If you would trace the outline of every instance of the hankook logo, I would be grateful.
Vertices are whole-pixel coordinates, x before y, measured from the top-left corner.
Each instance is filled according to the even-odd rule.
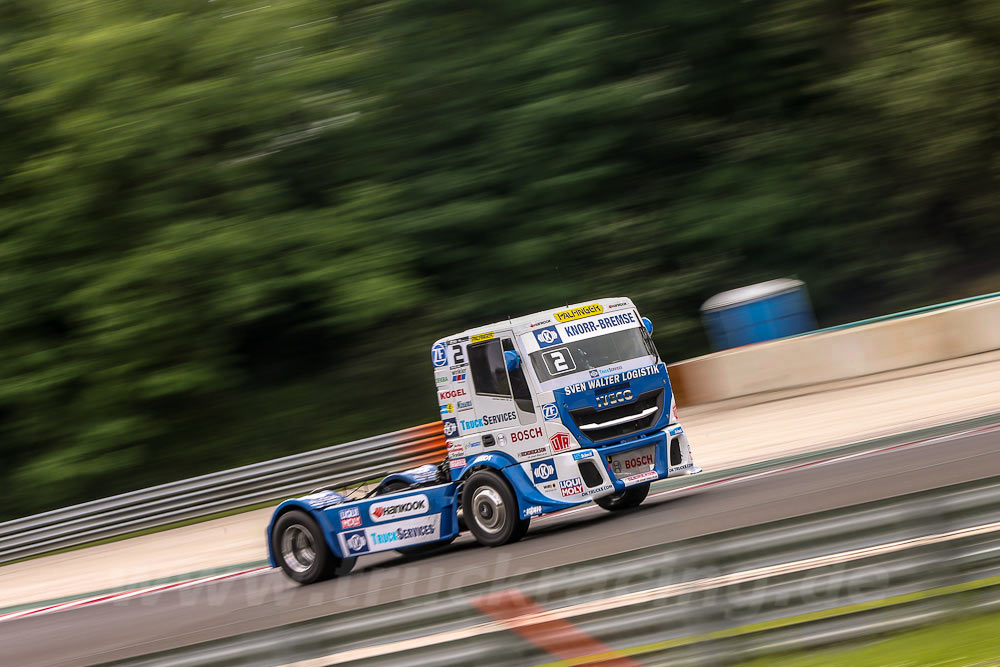
[[[372,520],[378,522],[385,521],[422,514],[428,511],[429,503],[428,499],[424,494],[389,501],[377,502],[369,506],[369,513]]]

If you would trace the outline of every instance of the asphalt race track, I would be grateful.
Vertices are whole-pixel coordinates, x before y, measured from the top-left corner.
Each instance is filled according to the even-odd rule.
[[[535,520],[523,542],[494,549],[480,547],[466,535],[441,554],[410,562],[395,554],[364,557],[350,576],[308,587],[296,586],[275,570],[207,584],[0,623],[0,662],[6,665],[84,665],[119,659],[429,593],[442,592],[464,586],[705,534],[875,500],[1000,474],[1000,430],[968,435],[951,436],[909,446],[833,459],[829,462],[765,475],[751,474],[739,481],[676,492],[653,492],[641,508],[613,515],[591,505]]]

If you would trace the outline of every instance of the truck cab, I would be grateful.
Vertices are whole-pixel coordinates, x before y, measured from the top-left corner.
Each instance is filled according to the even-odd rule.
[[[627,298],[611,298],[577,304],[472,329],[437,340],[430,349],[447,450],[447,463],[452,482],[469,481],[478,470],[502,476],[513,493],[517,508],[496,506],[503,498],[484,496],[482,505],[464,503],[467,525],[481,542],[476,520],[515,512],[520,521],[592,500],[607,509],[622,509],[642,503],[653,480],[700,472],[693,462],[687,437],[678,422],[667,370],[651,338],[652,326]]]

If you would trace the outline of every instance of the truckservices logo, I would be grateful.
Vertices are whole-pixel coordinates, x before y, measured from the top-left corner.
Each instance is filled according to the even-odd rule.
[[[392,520],[426,513],[430,503],[425,495],[421,494],[389,501],[377,502],[369,506],[369,513],[372,520],[378,522]]]

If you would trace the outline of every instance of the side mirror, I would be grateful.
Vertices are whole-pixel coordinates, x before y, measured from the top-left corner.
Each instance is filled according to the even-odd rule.
[[[645,317],[642,317],[641,320],[645,328],[651,336],[653,332],[653,326],[652,321]]]
[[[513,371],[519,369],[521,365],[521,359],[517,351],[509,350],[504,352],[504,356],[506,368],[509,371]]]

